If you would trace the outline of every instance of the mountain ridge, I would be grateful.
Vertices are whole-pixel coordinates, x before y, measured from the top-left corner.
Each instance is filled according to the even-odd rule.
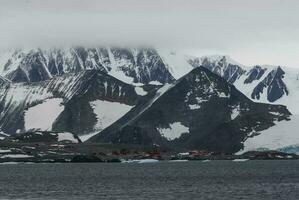
[[[296,102],[299,98],[299,94],[295,89],[299,87],[298,76],[298,71],[278,66],[269,66],[259,65],[248,67],[240,64],[227,56],[199,57],[186,56],[178,52],[149,48],[134,49],[130,48],[90,48],[78,47],[74,48],[54,49],[20,50],[12,55],[0,56],[0,119],[1,130],[10,134],[30,128],[61,132],[74,132],[85,140],[99,133],[108,135],[98,141],[118,143],[118,139],[123,142],[157,145],[174,145],[177,141],[177,146],[184,144],[190,148],[200,147],[215,150],[234,152],[241,150],[242,145],[247,145],[247,139],[258,136],[259,130],[252,131],[255,122],[260,121],[266,129],[280,124],[280,118],[287,120],[290,113],[283,105],[287,106],[293,114],[299,113]],[[223,93],[215,93],[217,97],[205,99],[205,91],[202,87],[210,88],[213,96],[213,87],[209,86],[207,79],[198,85],[195,80],[186,81],[186,77],[192,77],[194,72],[199,69],[210,77],[222,77],[217,81],[234,91],[239,90],[244,93],[234,97],[243,103],[243,109],[238,105],[227,103],[229,90]],[[206,143],[201,142],[194,132],[196,125],[191,125],[191,130],[194,141],[188,139],[190,135],[180,133],[190,133],[190,123],[193,119],[190,113],[195,113],[198,119],[219,129],[209,133],[210,128],[201,124],[206,135],[211,135],[203,139]],[[233,139],[225,145],[218,142],[219,138],[226,139],[219,132],[220,129]],[[197,112],[202,109],[206,115],[212,115],[209,120],[219,117],[218,124],[208,121]],[[178,121],[160,118],[165,110],[170,119],[174,117],[168,113],[174,112],[178,117]],[[243,102],[250,102],[256,117],[247,110]],[[44,112],[49,117],[44,120],[44,116],[34,117],[38,112]],[[261,104],[255,104],[249,101],[247,97],[256,102],[271,103],[271,105]],[[154,124],[152,128],[147,126],[146,120],[151,119]],[[186,88],[194,92],[187,97]],[[148,111],[160,121],[148,116]],[[219,107],[219,102],[223,102],[226,108]],[[240,116],[241,112],[247,113],[245,118]],[[120,132],[124,132],[124,137],[118,138]],[[184,116],[175,108],[179,106]],[[292,117],[291,122],[295,124],[296,117]],[[44,123],[36,124],[33,120],[37,120]],[[229,122],[235,120],[242,120],[238,123]],[[246,125],[245,121],[250,121],[250,127]],[[231,134],[241,132],[239,136]],[[214,113],[221,110],[222,114]],[[259,112],[258,107],[263,111]]]
[[[199,67],[194,69],[188,74],[178,80],[170,86],[164,88],[160,94],[158,99],[153,98],[150,104],[141,104],[138,110],[138,105],[129,112],[126,117],[130,115],[129,113],[135,112],[131,119],[123,120],[117,122],[89,140],[89,142],[98,142],[129,143],[147,145],[174,145],[178,147],[197,148],[215,151],[234,152],[239,151],[242,147],[242,142],[253,135],[260,130],[266,129],[274,125],[273,121],[288,120],[290,114],[284,106],[254,103],[241,93],[232,85],[228,84],[224,80],[203,67]],[[168,129],[175,125],[177,130],[182,129],[188,133],[183,133],[178,137],[167,140],[163,132]],[[220,139],[222,136],[225,140],[225,143],[221,144]],[[235,117],[233,112],[238,112]],[[234,122],[237,118],[238,122]]]

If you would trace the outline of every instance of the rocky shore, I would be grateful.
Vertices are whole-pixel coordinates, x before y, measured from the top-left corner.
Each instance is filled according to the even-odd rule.
[[[110,151],[108,148],[105,152],[96,150],[87,152],[83,149],[90,148],[83,144],[61,144],[45,146],[41,145],[40,146],[28,144],[25,146],[21,146],[15,145],[1,146],[0,151],[0,163],[11,162],[21,162],[44,163],[74,163],[97,162],[126,162],[147,160],[168,161],[166,160],[177,161],[195,161],[218,160],[292,160],[299,159],[299,156],[295,154],[289,154],[276,151],[253,151],[247,152],[241,155],[228,154],[215,152],[195,151],[185,152],[163,151],[156,150],[150,151],[142,151],[134,149],[132,150],[124,149],[114,150]]]
[[[44,132],[35,131],[25,133],[12,137],[8,137],[0,141],[0,163],[13,162],[49,163],[64,163],[99,162],[139,162],[162,161],[191,161],[222,160],[234,160],[238,161],[251,160],[288,160],[299,159],[299,155],[285,153],[277,151],[254,151],[246,152],[240,155],[220,152],[213,152],[198,150],[189,151],[185,149],[174,149],[160,148],[159,146],[119,145],[103,143],[82,143],[78,137],[70,133]]]

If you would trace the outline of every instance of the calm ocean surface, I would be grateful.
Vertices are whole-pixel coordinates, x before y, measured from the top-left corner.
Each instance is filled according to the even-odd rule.
[[[299,161],[252,161],[242,162],[222,161],[200,162],[193,162],[172,163],[166,162],[142,164],[133,163],[129,164],[111,163],[77,164],[0,164],[0,199],[101,199],[212,199],[248,199],[252,200],[267,199],[299,200]]]

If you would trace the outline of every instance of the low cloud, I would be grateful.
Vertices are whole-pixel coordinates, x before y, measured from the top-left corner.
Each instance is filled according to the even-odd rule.
[[[208,1],[200,0],[154,0],[150,1],[140,0],[111,0],[107,1],[59,0],[50,1],[46,0],[41,1],[37,0],[1,0],[0,5],[0,47],[5,48],[48,46],[67,46],[74,45],[97,46],[113,45],[122,46],[134,46],[145,45],[179,49],[200,54],[205,52],[214,53],[222,52],[225,54],[229,54],[245,64],[262,63],[291,65],[292,66],[299,65],[294,56],[295,52],[299,52],[299,29],[297,24],[299,19],[299,2],[290,0],[266,0],[262,1],[254,0],[249,1],[229,0],[212,0]]]

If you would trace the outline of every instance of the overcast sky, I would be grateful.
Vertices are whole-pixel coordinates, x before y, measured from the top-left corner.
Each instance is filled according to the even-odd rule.
[[[222,54],[229,55],[239,62],[247,65],[262,64],[286,65],[292,67],[299,67],[299,0],[293,0],[156,0],[50,0],[0,0],[0,48],[19,47],[89,45],[149,45],[181,50],[185,52],[189,52],[199,56],[209,54]]]

